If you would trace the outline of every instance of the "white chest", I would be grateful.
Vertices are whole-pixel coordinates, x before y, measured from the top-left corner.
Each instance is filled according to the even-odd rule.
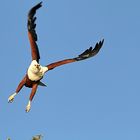
[[[45,67],[40,66],[40,68],[37,72],[36,70],[34,71],[35,70],[31,67],[30,66],[27,72],[29,79],[33,81],[37,81],[43,78],[43,77],[45,73],[48,69],[49,68]]]
[[[41,72],[35,73],[34,73],[30,70],[28,68],[28,72],[27,72],[29,79],[33,81],[37,81],[41,79],[44,75],[45,74]]]

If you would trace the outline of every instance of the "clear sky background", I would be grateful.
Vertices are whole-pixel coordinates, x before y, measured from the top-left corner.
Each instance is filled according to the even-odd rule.
[[[104,38],[105,40],[103,47],[97,56],[88,60],[67,65],[57,68],[47,73],[43,80],[47,84],[46,88],[40,86],[33,101],[31,111],[28,113],[25,112],[25,108],[28,102],[30,91],[28,88],[23,88],[12,104],[8,104],[7,99],[15,90],[18,84],[24,75],[31,61],[30,48],[27,33],[27,14],[30,8],[41,1],[35,0],[26,1],[20,0],[5,0],[1,2],[0,15],[1,19],[0,24],[0,33],[1,53],[0,58],[1,62],[0,73],[0,122],[0,140],[6,140],[7,137],[11,137],[12,140],[27,140],[31,139],[33,135],[42,134],[45,140],[133,140],[140,140],[140,134],[140,68],[139,64],[140,58],[140,1],[138,0],[60,0],[43,0],[43,7],[37,11],[37,26],[36,30],[38,35],[38,44],[41,56],[41,64],[45,65],[55,61],[76,56],[92,45],[93,47],[96,43]]]

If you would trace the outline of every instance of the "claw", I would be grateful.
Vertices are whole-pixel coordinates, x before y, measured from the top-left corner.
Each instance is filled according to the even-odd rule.
[[[16,97],[16,93],[12,94],[8,99],[8,103],[12,103],[14,100],[15,95]]]
[[[26,112],[28,113],[30,111],[31,107],[31,101],[29,101],[27,106],[26,107]]]

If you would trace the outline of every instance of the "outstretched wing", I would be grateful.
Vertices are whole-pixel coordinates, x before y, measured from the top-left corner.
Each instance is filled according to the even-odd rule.
[[[90,48],[86,50],[81,54],[77,57],[71,59],[67,59],[53,63],[52,63],[48,65],[47,66],[48,70],[50,70],[56,67],[66,64],[79,61],[84,60],[91,57],[95,56],[99,51],[103,45],[104,41],[104,39],[98,43],[97,42],[94,48],[90,47]]]
[[[42,2],[41,2],[39,3],[35,6],[32,8],[31,9],[28,14],[28,21],[27,25],[28,29],[28,35],[30,43],[31,49],[32,60],[36,60],[38,62],[40,58],[39,50],[36,42],[37,40],[37,35],[35,30],[36,24],[35,25],[36,17],[33,16],[36,14],[36,10],[40,8],[42,6]]]

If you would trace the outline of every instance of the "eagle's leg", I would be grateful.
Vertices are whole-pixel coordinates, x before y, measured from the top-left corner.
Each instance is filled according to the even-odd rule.
[[[35,94],[39,83],[37,83],[33,85],[31,93],[29,99],[29,101],[26,107],[26,112],[29,112],[31,108],[31,103]]]
[[[26,78],[25,76],[19,84],[15,92],[14,94],[13,92],[13,94],[9,96],[8,101],[10,103],[12,103],[14,99],[14,98],[19,92],[25,84],[26,82]]]

